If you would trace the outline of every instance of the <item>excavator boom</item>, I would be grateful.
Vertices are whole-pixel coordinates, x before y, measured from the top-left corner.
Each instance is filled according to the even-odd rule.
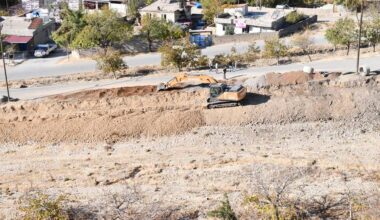
[[[246,96],[247,90],[244,86],[240,85],[236,85],[232,86],[224,83],[218,83],[217,80],[210,76],[201,74],[197,75],[191,75],[183,73],[176,76],[167,82],[159,84],[157,88],[158,91],[166,90],[172,88],[178,87],[182,83],[194,80],[198,81],[204,84],[210,84],[210,95],[207,101],[207,108],[213,108],[228,107],[240,105],[240,103]]]
[[[166,83],[162,83],[159,85],[158,86],[157,90],[159,91],[168,89],[178,87],[179,84],[184,83],[190,81],[194,81],[192,80],[198,81],[204,84],[208,84],[217,83],[218,81],[212,77],[207,75],[201,74],[195,75],[191,75],[183,73],[176,76],[167,82]]]

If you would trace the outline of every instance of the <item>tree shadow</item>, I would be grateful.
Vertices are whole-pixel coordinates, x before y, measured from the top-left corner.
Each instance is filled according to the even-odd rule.
[[[271,96],[265,95],[254,93],[252,93],[248,92],[245,98],[242,102],[242,105],[257,105],[265,103],[269,101],[270,97]]]
[[[171,91],[187,89],[196,88],[209,88],[210,86],[210,84],[205,83],[203,84],[179,84],[175,87],[168,88],[162,91]]]
[[[145,76],[149,74],[153,73],[157,70],[153,68],[149,68],[149,67],[147,68],[139,69],[137,70],[133,73],[122,73],[122,74],[118,76],[118,78],[133,77],[138,77]]]
[[[4,97],[0,98],[0,103],[7,103],[8,101],[8,96],[2,96]],[[18,98],[14,98],[10,97],[9,100],[9,102],[16,102],[20,100]]]

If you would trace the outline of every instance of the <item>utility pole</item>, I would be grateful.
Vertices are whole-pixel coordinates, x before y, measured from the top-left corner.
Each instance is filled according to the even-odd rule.
[[[2,59],[4,71],[5,78],[7,91],[7,100],[9,103],[10,99],[9,86],[8,84],[7,73],[6,67],[4,53],[5,55],[3,48],[3,43],[1,33],[1,31],[3,27],[4,26],[0,25],[0,43]]]
[[[356,68],[356,73],[359,73],[360,57],[360,51],[361,39],[362,25],[363,21],[364,7],[364,0],[361,0],[360,5],[360,10],[361,14],[360,17],[359,26],[358,43],[357,57]]]

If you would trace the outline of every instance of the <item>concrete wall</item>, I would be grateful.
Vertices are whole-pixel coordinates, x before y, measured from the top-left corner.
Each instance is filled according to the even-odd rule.
[[[283,37],[287,35],[292,34],[298,31],[303,29],[307,26],[314,23],[318,20],[318,17],[315,15],[298,23],[287,27],[278,31],[269,30],[265,29],[261,29],[261,34],[260,33],[238,34],[234,35],[214,36],[213,39],[214,44],[219,44],[235,42],[240,42],[242,41],[247,42],[259,40],[265,40],[266,38],[277,37]],[[222,27],[217,24],[216,27],[216,33],[222,30]],[[250,28],[250,32],[254,32],[260,30],[260,29],[254,28]]]
[[[308,18],[293,25],[291,25],[285,28],[278,31],[278,33],[279,37],[283,37],[294,33],[298,31],[303,29],[309,25],[313,24],[313,23],[317,22],[318,18],[318,16],[316,15],[313,16]]]
[[[341,6],[337,6],[334,8],[329,9],[327,8],[297,8],[297,11],[305,14],[310,16],[317,15],[319,20],[322,21],[327,21],[336,20],[340,18],[343,18],[351,14],[350,13],[350,12],[346,10],[342,7]]]
[[[115,11],[122,16],[126,16],[127,9],[127,5],[125,4],[120,4],[110,3],[109,6],[110,9]]]
[[[213,37],[213,41],[215,45],[220,44],[235,42],[252,42],[257,40],[269,38],[278,36],[278,33],[276,32],[264,32],[262,33],[245,34],[233,35],[217,36]]]

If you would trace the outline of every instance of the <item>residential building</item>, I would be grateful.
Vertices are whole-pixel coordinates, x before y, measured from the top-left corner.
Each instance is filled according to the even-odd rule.
[[[5,43],[14,44],[18,46],[17,51],[29,51],[33,50],[36,45],[48,42],[50,39],[51,34],[55,29],[55,24],[47,16],[43,17],[34,17],[30,13],[26,17],[6,16],[2,17],[3,21],[1,22],[3,27],[0,33],[6,36],[4,40]]]
[[[115,11],[121,15],[122,16],[126,16],[127,14],[127,0],[83,0],[83,7],[86,11],[91,12],[96,11],[102,9],[110,9]]]
[[[241,4],[239,5],[234,5],[224,9],[224,13],[217,16],[214,20],[216,28],[215,35],[220,36],[231,34],[257,33],[266,32],[271,32],[279,30],[283,26],[285,22],[285,16],[293,10],[289,9],[255,8],[251,8],[251,11],[246,4]]]
[[[186,5],[186,1],[180,0],[181,1],[175,0],[157,0],[151,4],[139,10],[141,15],[143,16],[147,15],[149,16],[161,18],[166,20],[167,21],[175,23],[189,22],[190,18],[191,6]]]

